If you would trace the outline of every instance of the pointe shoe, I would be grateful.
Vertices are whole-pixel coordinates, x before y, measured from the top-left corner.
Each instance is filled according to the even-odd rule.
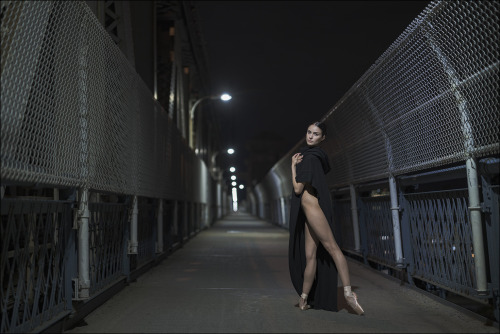
[[[357,295],[353,292],[349,293],[351,294],[345,294],[344,296],[349,306],[359,315],[363,315],[364,313],[364,311],[360,305],[357,300]]]
[[[307,299],[308,295],[304,293],[302,293],[299,299],[299,303],[298,305],[301,310],[306,310],[310,308],[310,305],[307,304]]]

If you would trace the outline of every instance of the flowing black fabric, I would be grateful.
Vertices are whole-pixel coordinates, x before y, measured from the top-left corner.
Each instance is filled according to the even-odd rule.
[[[319,204],[324,214],[335,237],[333,221],[333,210],[332,203],[326,180],[326,174],[330,171],[330,167],[327,155],[320,147],[306,147],[299,150],[303,155],[303,160],[296,165],[296,182],[301,183],[301,182],[308,183],[315,188]],[[301,206],[301,200],[302,194],[297,195],[292,190],[290,215],[289,260],[289,267],[291,279],[295,289],[300,296],[302,289],[304,277],[304,272],[306,264],[305,251],[305,233],[304,226],[306,219],[305,215]],[[308,297],[308,303],[315,309],[322,309],[332,311],[338,311],[337,304],[337,282],[338,272],[333,260],[324,247],[320,244],[317,250],[317,270],[315,279]]]

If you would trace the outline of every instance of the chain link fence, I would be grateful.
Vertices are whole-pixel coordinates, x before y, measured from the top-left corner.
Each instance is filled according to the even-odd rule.
[[[80,1],[45,1],[41,2],[19,1],[3,1],[1,29],[2,50],[1,65],[1,176],[3,181],[37,183],[55,186],[68,186],[159,198],[193,198],[206,200],[206,195],[201,195],[192,189],[208,181],[201,178],[208,175],[205,164],[189,149],[178,129],[138,75],[135,70],[85,3]]]
[[[333,164],[329,178],[330,186],[342,186],[425,169],[465,160],[469,156],[480,157],[500,153],[500,110],[498,98],[499,84],[499,1],[438,1],[430,4],[409,26],[405,31],[382,55],[327,114],[324,119],[330,130],[330,137],[324,144]]]

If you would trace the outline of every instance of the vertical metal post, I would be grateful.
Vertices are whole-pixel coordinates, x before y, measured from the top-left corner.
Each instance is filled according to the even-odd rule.
[[[391,175],[389,179],[390,192],[391,204],[391,208],[393,228],[394,240],[396,262],[397,266],[404,266],[404,261],[402,251],[400,224],[399,214],[398,197],[396,185],[395,178]]]
[[[78,295],[80,299],[84,299],[89,298],[90,280],[89,267],[90,269],[89,250],[89,223],[90,213],[88,205],[88,201],[89,197],[87,189],[82,189],[80,196],[78,214],[78,286]]]
[[[286,208],[285,199],[284,197],[280,197],[281,216],[280,226],[281,225],[285,225],[286,223]]]
[[[221,183],[222,181],[218,178],[216,185],[216,197],[217,217],[219,220],[222,216],[222,187]]]
[[[425,33],[430,45],[441,63],[448,78],[451,90],[455,96],[460,116],[464,141],[464,147],[468,157],[466,163],[468,185],[470,218],[472,233],[477,290],[479,294],[487,294],[487,285],[486,270],[484,254],[484,241],[482,229],[482,223],[476,160],[474,158],[474,136],[470,121],[470,115],[468,109],[468,102],[460,90],[460,79],[455,70],[451,65],[446,56],[441,50],[431,33],[434,28],[431,22],[427,22],[428,31]]]
[[[132,209],[130,223],[130,233],[129,248],[128,253],[131,254],[137,254],[138,248],[138,199],[136,195],[134,195],[133,198]]]
[[[471,157],[466,162],[467,178],[468,182],[469,202],[470,219],[472,231],[473,250],[476,275],[477,291],[480,294],[487,294],[487,285],[486,270],[483,237],[481,210],[481,206],[479,192],[479,187],[477,171],[477,164],[475,159]]]
[[[179,216],[178,212],[179,208],[178,207],[179,205],[177,200],[175,201],[174,201],[173,220],[172,225],[173,223],[172,233],[178,237],[179,237],[179,227],[178,216]],[[177,242],[174,240],[173,244],[175,244]]]
[[[162,253],[163,251],[163,200],[159,199],[158,211],[157,224],[157,232],[158,230],[156,252],[158,253]]]
[[[88,145],[89,141],[88,100],[87,76],[88,68],[88,52],[89,48],[86,33],[86,27],[83,21],[80,27],[80,35],[81,45],[78,56],[78,70],[79,74],[78,89],[80,121],[80,153],[79,162],[81,167],[80,176],[85,185],[80,191],[79,195],[79,205],[77,215],[78,271],[78,287],[75,286],[75,294],[80,299],[87,299],[90,295],[90,272],[89,223],[90,213],[88,205],[89,201],[89,194],[87,185],[89,172],[89,149]]]
[[[350,184],[350,195],[351,207],[351,211],[353,230],[354,237],[355,251],[360,251],[360,244],[359,223],[358,218],[357,197],[356,190],[353,184]]]

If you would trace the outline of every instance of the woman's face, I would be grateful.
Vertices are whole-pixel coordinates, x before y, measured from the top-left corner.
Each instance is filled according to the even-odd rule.
[[[325,138],[322,133],[322,130],[318,127],[313,124],[308,127],[306,135],[306,141],[308,146],[316,146],[320,144]]]

